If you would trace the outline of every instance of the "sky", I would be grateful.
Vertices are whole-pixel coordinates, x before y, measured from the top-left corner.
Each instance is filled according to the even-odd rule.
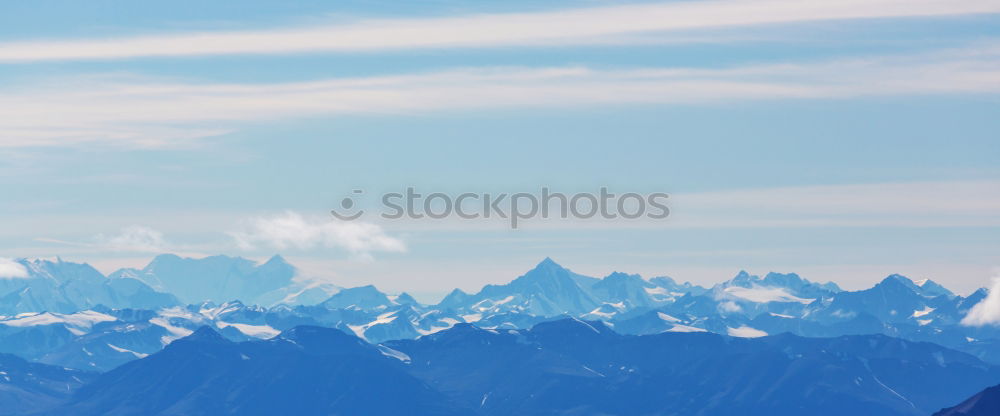
[[[0,5],[0,258],[53,257],[88,262],[104,272],[145,265],[156,254],[169,252],[194,257],[223,254],[262,260],[279,252],[300,269],[301,279],[322,279],[345,287],[371,283],[388,292],[408,291],[425,302],[458,287],[468,291],[513,279],[547,256],[577,272],[600,277],[617,270],[712,285],[738,273],[795,272],[812,281],[833,281],[848,289],[865,289],[891,273],[935,280],[962,294],[988,284],[1000,261],[1000,2],[979,0],[748,0],[487,2],[477,1],[210,2],[40,1]],[[543,187],[559,192],[669,193],[670,216],[664,220],[527,220],[514,230],[501,220],[385,220],[373,214],[345,223],[329,215],[347,197],[356,197],[356,208],[375,213],[381,194],[410,188],[428,193],[537,193]]]

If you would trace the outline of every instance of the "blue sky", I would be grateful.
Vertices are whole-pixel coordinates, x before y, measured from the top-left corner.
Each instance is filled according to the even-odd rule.
[[[472,291],[485,283],[508,281],[548,255],[576,271],[600,276],[616,270],[710,284],[731,277],[739,270],[797,272],[808,278],[861,289],[892,273],[935,279],[963,293],[986,284],[1000,260],[1000,3],[976,0],[903,2],[894,0],[809,2],[744,0],[652,2],[577,1],[535,2],[327,2],[151,3],[46,1],[2,6],[0,36],[0,257],[58,256],[94,264],[105,271],[144,264],[157,252],[240,255],[259,259],[280,251],[309,276],[348,286],[370,282],[390,291],[407,290],[430,299],[456,286]],[[593,192],[605,185],[618,192],[671,192],[672,219],[659,223],[534,221],[516,231],[485,221],[390,222],[350,228],[330,224],[327,212],[354,188],[375,195],[409,186],[428,192],[536,192],[542,185],[561,192]],[[252,246],[236,237],[257,232]]]

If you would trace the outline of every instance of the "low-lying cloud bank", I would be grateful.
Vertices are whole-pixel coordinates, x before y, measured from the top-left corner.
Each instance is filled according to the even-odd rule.
[[[1000,276],[992,278],[992,283],[987,297],[972,307],[967,315],[961,322],[963,325],[970,326],[1000,325]]]
[[[358,221],[341,221],[307,218],[295,212],[290,211],[280,215],[253,218],[246,221],[242,230],[229,233],[241,249],[250,250],[264,247],[282,250],[290,248],[304,250],[320,248],[340,248],[364,259],[370,259],[373,252],[406,252],[406,246],[402,240],[389,236],[379,225]]]
[[[17,262],[12,259],[0,257],[0,278],[24,278],[28,277],[28,271],[23,265]]]

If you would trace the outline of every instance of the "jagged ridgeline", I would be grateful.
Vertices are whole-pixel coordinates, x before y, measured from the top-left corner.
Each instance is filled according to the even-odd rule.
[[[761,277],[744,272],[710,287],[618,272],[599,278],[577,274],[548,258],[506,284],[487,285],[473,294],[456,289],[436,304],[425,304],[405,293],[387,294],[370,285],[347,289],[308,280],[278,255],[264,262],[224,256],[195,259],[162,254],[142,269],[124,269],[105,276],[88,265],[55,260],[17,260],[27,271],[27,276],[1,279],[0,353],[13,354],[9,367],[42,366],[21,373],[5,370],[12,381],[47,375],[28,384],[10,382],[11,400],[30,400],[57,414],[264,414],[268,394],[312,394],[304,414],[355,413],[337,397],[375,397],[377,381],[389,376],[401,384],[394,386],[420,414],[558,414],[579,410],[578,414],[729,414],[800,414],[930,414],[1000,382],[995,365],[1000,363],[1000,333],[995,327],[962,325],[968,311],[988,295],[984,289],[963,297],[930,280],[916,281],[893,274],[867,290],[845,291],[834,284],[813,282],[794,274],[769,273]],[[381,402],[365,414],[392,414],[400,409]],[[287,391],[263,391],[265,381],[289,386]],[[335,384],[328,377],[361,377],[355,383]],[[11,403],[6,414],[23,414],[24,405]],[[174,376],[191,381],[185,388],[175,386]],[[299,383],[332,383],[312,390]],[[144,393],[171,399],[150,400]],[[341,394],[356,387],[355,396]]]

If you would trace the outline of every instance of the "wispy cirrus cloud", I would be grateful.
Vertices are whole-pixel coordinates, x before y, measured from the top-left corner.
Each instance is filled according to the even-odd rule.
[[[115,59],[141,57],[242,54],[280,54],[310,52],[339,52],[392,50],[396,49],[519,46],[604,43],[617,36],[698,29],[845,19],[945,16],[1000,12],[1000,3],[988,0],[727,0],[723,1],[686,1],[584,8],[525,13],[489,14],[432,18],[373,20],[345,24],[250,31],[185,33],[105,39],[0,42],[0,62],[29,62],[33,61]]]
[[[271,248],[281,250],[291,249],[308,250],[319,248],[341,248],[362,259],[372,259],[372,252],[406,252],[406,244],[400,239],[387,235],[379,225],[358,221],[337,221],[322,219],[311,219],[290,211],[280,215],[251,218],[246,221],[242,230],[229,233],[239,247],[244,249]]]
[[[524,68],[476,68],[391,76],[340,78],[303,82],[256,84],[210,84],[170,82],[156,79],[102,77],[68,80],[43,86],[7,88],[0,97],[0,147],[50,146],[100,142],[144,147],[166,145],[237,130],[246,124],[296,118],[338,115],[419,113],[500,108],[558,108],[623,104],[697,104],[759,100],[830,99],[876,96],[933,94],[986,94],[1000,92],[1000,43],[990,42],[967,48],[914,55],[741,66],[726,68],[662,68],[598,69],[586,67]]]
[[[363,221],[334,221],[323,218],[307,217],[292,210],[278,215],[248,216],[237,224],[225,225],[201,230],[204,241],[195,244],[169,241],[162,232],[150,227],[136,225],[125,227],[115,233],[98,233],[88,241],[80,241],[43,237],[36,237],[34,241],[75,248],[77,253],[105,254],[110,253],[170,253],[193,256],[204,256],[203,252],[216,253],[236,249],[249,251],[253,250],[306,251],[321,249],[341,249],[362,260],[370,260],[375,252],[405,252],[407,247],[403,240],[388,234],[381,226]]]
[[[963,181],[933,181],[890,183],[823,185],[730,190],[673,195],[670,227],[697,228],[823,227],[1000,227],[1000,180],[967,180]]]
[[[89,242],[73,241],[47,237],[35,237],[34,241],[74,247],[92,252],[120,252],[143,253],[163,253],[177,250],[181,247],[168,243],[162,232],[146,226],[132,225],[123,228],[116,233],[109,234],[103,233],[96,234]]]

